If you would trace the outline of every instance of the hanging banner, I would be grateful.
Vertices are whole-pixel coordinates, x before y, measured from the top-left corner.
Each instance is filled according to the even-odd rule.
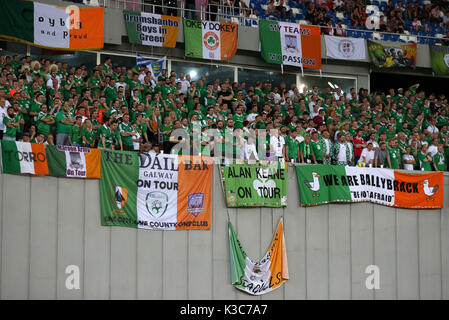
[[[289,279],[288,266],[284,233],[283,228],[283,219],[281,219],[274,235],[268,251],[260,261],[255,262],[248,257],[244,251],[237,237],[231,222],[228,223],[230,250],[230,257],[231,279],[233,285],[238,289],[253,295],[261,295],[272,291],[280,286]]]
[[[155,79],[157,79],[162,73],[162,69],[167,69],[166,64],[167,66],[167,59],[165,55],[163,58],[157,60],[153,60],[147,59],[143,57],[139,54],[137,52],[136,56],[136,60],[137,66],[146,66],[152,74]]]
[[[284,22],[265,20],[259,20],[259,31],[261,51],[261,55],[264,60],[269,63],[289,65],[300,67],[316,69],[321,69],[321,41],[320,28],[316,27]]]
[[[407,174],[395,170],[387,169],[341,166],[310,165],[306,166],[296,166],[296,170],[301,201],[301,206],[311,206],[335,202],[371,202],[389,206],[408,208],[443,208],[443,172],[439,172],[423,174]]]
[[[100,149],[94,149],[82,147],[62,146],[47,145],[35,143],[9,141],[1,140],[2,152],[2,172],[10,174],[19,174],[48,175],[58,177],[85,178],[94,178],[99,179],[101,176],[101,156]]]
[[[165,47],[174,48],[176,45],[178,30],[180,23],[180,17],[140,12],[136,12],[124,10],[123,12],[126,30],[128,35],[129,43],[146,45],[149,46]]]
[[[433,72],[438,75],[449,75],[449,47],[445,46],[437,46],[433,45],[428,47],[430,47],[430,49],[431,63]]]
[[[326,55],[331,58],[345,60],[364,60],[366,57],[365,40],[362,38],[338,37],[325,35],[326,51]]]
[[[211,223],[211,208],[212,160],[204,157],[179,157],[175,155],[142,153],[107,150],[102,150],[102,178],[100,182],[101,214],[102,225],[109,226],[123,226],[143,229],[162,230],[209,230]]]
[[[55,49],[84,50],[103,49],[104,7],[88,8],[81,8],[74,6],[63,7],[45,4],[37,2],[17,0],[13,1],[7,0],[0,0],[0,5],[3,14],[0,20],[0,36],[6,38],[46,48]]]
[[[222,181],[224,184],[224,188],[227,206],[230,207],[281,207],[287,205],[287,187],[286,183],[287,173],[286,169],[275,166],[247,165],[230,164],[232,165],[222,167]]]
[[[209,21],[204,21],[188,19],[183,19],[184,32],[185,56],[190,57],[217,60],[228,60],[234,56],[237,50],[238,28],[237,24]]]
[[[379,43],[372,41],[368,40],[368,50],[371,62],[378,68],[392,68],[396,67],[405,68],[416,68],[417,50],[417,44],[411,44],[395,46],[385,46]]]

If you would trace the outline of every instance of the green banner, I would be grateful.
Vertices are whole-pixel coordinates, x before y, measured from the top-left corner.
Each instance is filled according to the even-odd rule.
[[[137,228],[138,224],[137,209],[137,186],[136,182],[139,177],[139,157],[136,152],[114,151],[105,149],[101,150],[102,172],[102,177],[100,181],[101,217],[101,224],[108,226],[124,226]]]
[[[226,200],[228,207],[281,207],[287,205],[287,188],[286,184],[287,170],[277,166],[245,165],[233,164],[233,165],[222,167],[222,175]]]
[[[296,166],[296,170],[298,182],[301,204],[306,206],[315,205],[323,203],[336,202],[351,202],[351,194],[348,185],[344,185],[337,181],[337,177],[346,176],[346,171],[344,166],[313,165],[314,166]]]
[[[449,75],[449,47],[445,46],[429,46],[430,48],[431,63],[433,72],[438,75]]]
[[[393,46],[386,46],[376,42],[367,40],[368,45],[369,57],[374,66],[378,68],[393,68],[397,67],[404,68],[416,68],[417,50],[417,44],[412,44]]]

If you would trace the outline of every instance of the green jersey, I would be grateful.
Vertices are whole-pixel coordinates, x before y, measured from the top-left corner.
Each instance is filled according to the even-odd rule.
[[[81,127],[77,125],[73,125],[70,130],[69,136],[70,136],[73,145],[74,144],[81,144]]]
[[[389,152],[391,164],[391,168],[394,169],[399,169],[400,159],[401,158],[400,154],[400,150],[397,148],[389,148],[388,152]]]
[[[120,134],[121,132],[125,132],[129,133],[134,132],[134,128],[133,127],[130,123],[126,124],[123,121],[121,124],[120,122],[119,128]],[[123,136],[121,137],[123,145],[129,146],[133,146],[133,140],[132,142],[133,136]]]
[[[300,144],[300,142],[296,139],[297,138],[293,139],[289,136],[286,136],[284,139],[287,147],[288,153],[288,157],[291,159],[298,159],[299,157],[298,152],[298,148]]]
[[[447,165],[445,155],[442,153],[436,153],[433,158],[433,162],[434,162],[436,166],[439,171],[446,171]]]
[[[317,140],[316,142],[312,140],[311,142],[312,146],[312,151],[317,161],[322,161],[323,159],[323,154],[324,148],[323,141],[321,140]]]
[[[119,130],[111,131],[111,130],[108,126],[107,128],[103,127],[102,131],[101,129],[100,138],[103,139],[104,137],[105,141],[105,146],[106,148],[110,148],[113,146],[114,146],[118,145],[121,138]],[[103,146],[102,142],[99,146]]]
[[[3,118],[3,124],[5,125],[6,129],[5,135],[8,137],[12,138],[16,138],[16,135],[19,128],[19,127],[12,126],[14,127],[8,127],[7,124],[10,123],[16,123],[18,120],[18,118],[14,117],[15,118],[10,118],[6,116],[4,117]]]
[[[46,113],[45,113],[41,111],[38,115],[37,129],[39,133],[44,133],[42,134],[46,135],[50,134],[50,125],[43,121],[43,119],[51,119],[52,117],[50,114]]]
[[[86,128],[83,128],[81,132],[81,136],[85,138],[87,141],[87,145],[84,141],[84,139],[82,139],[82,142],[83,146],[88,147],[90,147],[91,144],[94,144],[96,137],[96,133],[94,130],[90,130]]]
[[[418,152],[418,159],[420,162],[420,168],[423,169],[425,170],[423,171],[432,171],[431,164],[431,162],[429,161],[425,162],[422,160],[428,160],[428,159],[427,155],[422,153],[423,152]]]
[[[71,129],[72,125],[65,124],[61,122],[63,120],[68,121],[70,118],[70,113],[65,113],[61,111],[57,114],[56,119],[57,128],[56,131],[58,133],[64,133],[69,134]]]

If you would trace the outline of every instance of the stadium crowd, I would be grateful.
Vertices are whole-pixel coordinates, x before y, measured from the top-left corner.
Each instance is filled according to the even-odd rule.
[[[174,145],[185,140],[170,136],[173,130],[180,129],[188,135],[201,134],[201,153],[222,156],[226,133],[233,134],[233,157],[241,159],[258,159],[258,153],[301,163],[314,163],[370,166],[424,171],[446,170],[449,155],[448,102],[444,95],[426,94],[417,83],[407,88],[392,88],[386,93],[352,89],[348,92],[327,88],[321,93],[317,87],[299,89],[295,84],[281,83],[278,88],[267,81],[258,81],[255,86],[218,79],[208,84],[204,76],[194,82],[188,74],[164,71],[156,80],[145,66],[113,66],[111,58],[107,58],[104,63],[89,70],[84,66],[74,66],[50,60],[31,61],[29,56],[0,56],[0,137],[5,140],[67,145],[169,153]],[[212,134],[206,129],[215,129]]]

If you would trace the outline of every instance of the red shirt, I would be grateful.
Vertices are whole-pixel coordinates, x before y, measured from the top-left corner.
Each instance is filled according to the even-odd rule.
[[[356,136],[353,139],[354,151],[354,155],[358,157],[360,157],[363,149],[363,147],[358,148],[354,146],[357,144],[364,144],[365,142],[366,141],[362,138],[360,138]]]

